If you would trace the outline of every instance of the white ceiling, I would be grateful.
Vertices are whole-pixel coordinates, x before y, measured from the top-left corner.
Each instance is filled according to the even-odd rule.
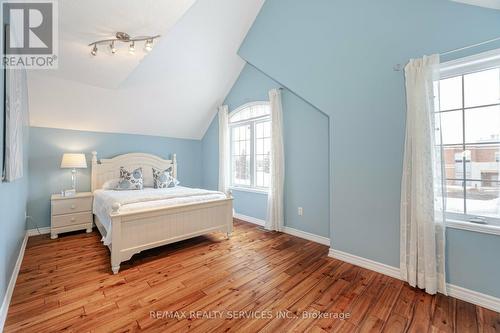
[[[110,52],[109,45],[98,45],[98,56],[92,56],[88,44],[97,40],[113,37],[117,31],[127,32],[132,36],[154,35],[158,34],[167,35],[170,30],[193,4],[196,0],[171,0],[167,1],[147,0],[135,0],[131,1],[115,0],[65,0],[59,2],[59,66],[58,70],[46,73],[62,78],[86,83],[107,88],[117,88],[140,63],[147,54],[143,48],[144,42],[136,44],[136,54],[132,55],[127,52],[129,44],[117,43],[118,53],[114,55]]]
[[[202,137],[215,113],[217,105],[222,102],[243,67],[244,61],[236,55],[239,47],[265,0],[173,0],[166,1],[148,0],[115,0],[111,1],[85,0],[66,0],[59,2],[60,38],[59,70],[30,71],[28,75],[31,125],[35,126],[97,131],[142,134],[198,139]],[[125,31],[132,35],[159,34],[163,35],[149,54],[143,53],[142,47],[137,47],[135,56],[129,55],[125,46],[112,56],[108,48],[100,48],[96,57],[90,57],[88,43],[113,34],[117,31]]]
[[[474,5],[487,8],[498,9],[500,10],[500,0],[451,0],[453,1],[471,5]]]

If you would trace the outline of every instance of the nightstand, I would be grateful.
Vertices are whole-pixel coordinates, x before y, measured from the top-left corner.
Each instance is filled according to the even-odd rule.
[[[93,220],[92,203],[93,198],[91,192],[82,192],[72,196],[65,197],[58,194],[51,195],[51,238],[53,239],[57,238],[59,233],[85,229],[88,234],[92,231]]]

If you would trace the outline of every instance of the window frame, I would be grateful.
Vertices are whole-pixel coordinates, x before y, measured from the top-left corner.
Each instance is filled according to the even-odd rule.
[[[460,108],[445,110],[441,110],[439,105],[435,107],[435,113],[441,114],[454,111],[461,111],[462,115],[462,142],[455,144],[441,144],[441,148],[450,147],[460,147],[465,153],[467,146],[477,146],[499,144],[500,142],[474,143],[466,141],[465,133],[465,125],[466,121],[465,114],[466,110],[496,106],[500,106],[500,101],[497,103],[466,107],[465,102],[465,88],[464,81],[466,75],[489,70],[496,68],[500,68],[500,48],[490,51],[446,62],[440,64],[440,70],[439,81],[456,77],[461,77],[461,92],[462,104]],[[500,218],[491,217],[466,213],[467,201],[467,182],[482,181],[473,178],[467,179],[467,160],[464,156],[463,161],[463,178],[448,179],[443,172],[443,181],[459,181],[463,182],[464,198],[464,213],[445,212],[448,225],[456,228],[469,230],[476,229],[481,232],[492,233],[490,229],[493,228],[495,235],[500,224]],[[442,169],[445,170],[445,165],[443,160]]]
[[[234,116],[240,112],[245,110],[250,107],[263,105],[270,107],[270,101],[256,101],[252,102],[246,103],[233,110],[228,116],[229,124],[230,158],[230,188],[238,190],[261,193],[268,193],[269,187],[256,186],[256,155],[255,150],[256,138],[255,131],[256,124],[271,121],[270,109],[268,114],[234,122],[231,122],[231,117]],[[250,185],[240,184],[235,184],[233,177],[233,128],[246,125],[250,125]]]

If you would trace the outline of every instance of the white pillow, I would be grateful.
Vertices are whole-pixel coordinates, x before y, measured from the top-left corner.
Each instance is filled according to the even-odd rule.
[[[102,189],[105,190],[113,190],[117,188],[119,184],[120,180],[120,178],[115,178],[117,179],[112,179],[107,181],[102,185]]]

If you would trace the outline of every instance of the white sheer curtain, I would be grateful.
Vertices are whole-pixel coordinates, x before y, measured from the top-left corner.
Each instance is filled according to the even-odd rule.
[[[267,216],[265,228],[269,230],[282,231],[284,224],[284,164],[283,127],[283,121],[281,95],[280,89],[271,89],[269,94],[271,113],[271,147],[270,166],[271,180],[268,195]]]
[[[445,218],[444,195],[445,185],[443,179],[441,136],[439,122],[439,115],[434,114],[434,84],[439,78],[439,55],[434,55],[420,59],[412,59],[405,68],[407,103],[407,113],[405,147],[401,195],[401,216],[400,265],[402,278],[412,286],[425,289],[427,293],[434,294],[438,292],[446,294],[445,271],[445,231],[444,222]]]
[[[23,69],[8,69],[6,72],[6,114],[5,129],[6,133],[5,148],[5,180],[11,182],[23,177],[24,150],[23,152],[25,129],[29,126],[28,111],[28,105],[27,84],[26,71]]]
[[[228,105],[223,105],[218,108],[219,130],[219,179],[218,190],[222,192],[227,193],[229,184],[230,166],[229,138],[228,111]]]

